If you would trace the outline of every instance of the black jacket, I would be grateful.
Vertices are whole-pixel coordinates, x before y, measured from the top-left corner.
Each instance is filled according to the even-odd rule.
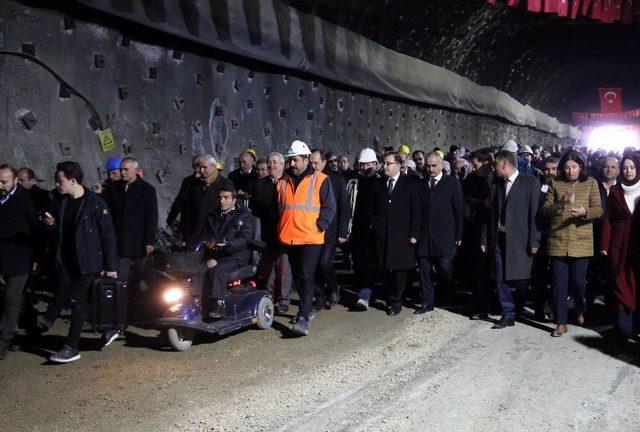
[[[236,260],[243,263],[249,263],[251,258],[251,251],[248,247],[248,242],[254,239],[255,229],[255,224],[254,217],[247,208],[237,206],[226,215],[217,212],[208,216],[202,229],[195,233],[190,242],[190,247],[194,247],[198,243],[202,241],[217,243],[225,243],[228,245],[221,249],[217,249],[207,252],[206,257],[215,259]]]
[[[176,200],[180,206],[180,215],[181,221],[180,228],[183,240],[188,241],[197,232],[203,227],[205,221],[210,214],[217,213],[220,207],[219,198],[219,192],[222,187],[230,188],[234,185],[226,178],[219,174],[215,180],[209,185],[204,181],[194,177],[190,180],[185,179]]]
[[[113,221],[118,243],[118,257],[142,257],[146,255],[146,245],[155,245],[155,238],[158,222],[158,213],[157,196],[155,188],[143,179],[139,177],[126,188],[126,182],[121,180],[114,183],[103,196],[107,202]]]
[[[31,194],[18,185],[15,192],[0,208],[0,273],[6,276],[20,275],[30,273],[34,250],[35,231],[37,220],[36,212]]]
[[[410,243],[410,237],[418,238],[420,226],[420,199],[416,181],[411,179],[405,173],[400,175],[391,195],[387,194],[387,176],[376,180],[373,187],[371,208],[373,229],[376,241],[376,248],[379,267],[390,270],[407,270],[413,268],[416,262],[415,253],[415,246]]]
[[[85,192],[76,219],[75,235],[77,267],[81,274],[87,274],[98,273],[102,271],[116,271],[118,262],[117,249],[117,240],[111,216],[106,203],[102,198],[85,188]],[[49,229],[49,233],[57,240],[56,263],[61,267],[62,261],[60,242],[62,235],[62,222],[68,197],[64,195],[57,199],[54,216],[57,222]]]
[[[234,170],[229,173],[228,178],[233,184],[237,192],[241,190],[250,195],[254,194],[253,193],[253,188],[254,184],[258,179],[258,172],[254,167],[249,174],[244,174],[240,168]]]
[[[186,191],[199,181],[199,178],[194,175],[191,175],[184,178],[181,184],[178,194],[174,200],[169,211],[166,221],[167,225],[172,225],[176,221],[182,210],[184,203],[184,199],[186,195]]]
[[[493,181],[493,173],[491,172],[482,176],[475,171],[469,174],[462,182],[465,203],[464,212],[464,220],[465,218],[463,237],[463,243],[464,247],[475,249],[477,252],[480,248],[482,227],[489,214],[489,208],[487,205],[491,185]]]
[[[325,234],[325,239],[332,239],[336,242],[338,237],[346,239],[348,234],[348,228],[351,215],[350,210],[349,201],[346,189],[345,181],[341,175],[332,171],[325,171],[324,174],[326,174],[331,182],[333,192],[336,205],[336,214]]]
[[[456,252],[455,241],[462,241],[463,229],[463,195],[461,185],[457,178],[447,175],[443,175],[433,191],[429,187],[430,177],[427,177],[419,183],[421,203],[421,227],[418,242],[418,256],[429,257],[452,257]]]
[[[53,192],[43,189],[36,185],[34,185],[28,192],[31,194],[36,212],[44,214],[46,212],[52,213],[53,208]]]
[[[271,177],[266,177],[256,181],[254,185],[251,207],[254,215],[259,218],[261,225],[261,239],[270,246],[275,246],[279,245],[279,241],[277,231],[277,227],[279,220],[279,215],[277,191],[276,183],[272,181]]]

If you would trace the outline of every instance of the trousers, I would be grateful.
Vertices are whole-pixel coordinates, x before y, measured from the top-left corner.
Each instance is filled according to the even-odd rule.
[[[6,284],[5,288],[4,305],[2,316],[2,331],[0,337],[0,344],[9,345],[13,338],[18,321],[21,309],[24,288],[28,279],[28,274],[19,275],[5,276],[5,280]]]
[[[574,303],[578,311],[584,311],[585,302],[586,275],[589,258],[551,257],[553,300],[556,317],[556,325],[563,325],[567,323],[568,317],[568,298],[570,291],[573,295]]]
[[[311,315],[313,306],[313,297],[315,290],[315,275],[319,260],[322,245],[295,245],[289,247],[288,253],[293,277],[293,282],[300,299],[298,317],[304,317],[308,318]]]

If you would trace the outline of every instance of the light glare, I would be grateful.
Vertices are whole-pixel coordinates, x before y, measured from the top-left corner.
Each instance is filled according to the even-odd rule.
[[[590,134],[586,145],[592,150],[596,150],[600,149],[609,152],[621,153],[625,148],[630,147],[637,148],[640,141],[637,131],[631,128],[622,126],[605,126],[594,129]]]

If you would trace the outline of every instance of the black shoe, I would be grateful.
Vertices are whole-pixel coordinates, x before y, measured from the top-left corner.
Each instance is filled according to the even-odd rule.
[[[279,303],[277,307],[277,314],[279,315],[283,315],[287,314],[289,310],[289,304]]]
[[[329,298],[326,302],[325,307],[326,309],[330,309],[339,303],[340,299],[340,294],[338,293],[332,293]]]
[[[14,342],[8,346],[8,350],[13,352],[17,352],[22,351],[22,347],[18,344]]]
[[[7,345],[4,343],[0,342],[0,360],[4,360],[6,358],[7,352]]]
[[[415,315],[419,315],[424,314],[428,312],[430,312],[434,310],[433,306],[426,305],[422,305],[412,313]]]
[[[513,326],[515,325],[515,321],[513,318],[509,318],[501,317],[501,319],[492,326],[492,329],[502,329],[509,326]]]
[[[220,319],[225,316],[224,315],[225,310],[224,303],[218,300],[215,304],[214,308],[208,313],[209,318],[216,320],[216,319]]]
[[[469,319],[472,320],[485,320],[488,318],[488,314],[486,313],[476,313],[472,315],[471,315]]]
[[[402,307],[400,306],[392,306],[388,308],[386,314],[389,316],[395,316],[399,315],[402,309]]]

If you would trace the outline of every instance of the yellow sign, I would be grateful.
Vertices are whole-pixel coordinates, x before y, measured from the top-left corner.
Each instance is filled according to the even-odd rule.
[[[99,138],[102,149],[104,153],[106,153],[116,148],[115,140],[111,129],[104,130],[98,131]]]

